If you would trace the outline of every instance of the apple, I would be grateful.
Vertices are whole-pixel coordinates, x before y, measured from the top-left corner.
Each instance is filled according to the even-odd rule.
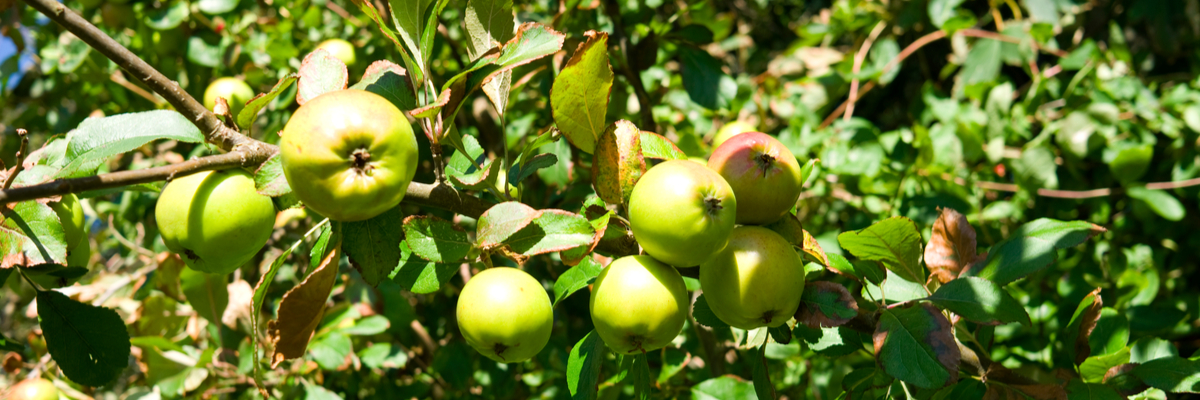
[[[792,152],[772,136],[758,132],[748,132],[733,137],[726,141],[714,151],[707,164],[709,168],[717,172],[730,184],[739,203],[736,220],[737,224],[770,224],[786,214],[794,207],[802,189],[801,167]]]
[[[553,323],[553,312],[549,296],[543,286],[529,274],[519,269],[507,267],[496,267],[484,270],[471,278],[463,288],[456,305],[459,329],[468,344],[485,356],[500,363],[523,362],[535,356],[545,347],[551,334]]]
[[[717,317],[731,326],[747,330],[765,326],[777,327],[785,323],[798,309],[805,284],[804,264],[791,244],[776,232],[759,226],[742,226],[735,229],[730,237],[728,246],[714,258],[700,266],[700,283],[709,306]]]
[[[396,206],[403,198],[416,170],[418,153],[416,139],[405,115],[385,98],[367,91],[349,89],[325,93],[307,102],[296,111],[281,133],[280,152],[285,176],[298,199],[315,212],[337,221],[357,221],[372,218]]]
[[[735,120],[722,126],[713,137],[712,144],[714,148],[718,147],[730,138],[745,132],[757,131],[756,127],[746,122]]]
[[[75,194],[67,194],[62,196],[60,201],[49,203],[50,208],[55,212],[63,226],[66,246],[68,251],[72,250],[82,242],[86,242],[85,227],[85,220],[83,210],[78,198]]]
[[[181,255],[187,266],[197,271],[220,274],[232,272],[250,260],[265,244],[271,235],[276,214],[271,198],[257,193],[252,176],[239,168],[219,171],[207,171],[174,179],[163,190],[157,202],[155,214],[158,227],[168,249]]]
[[[225,98],[230,108],[230,112],[235,118],[248,101],[255,97],[255,93],[247,83],[240,79],[231,77],[223,77],[215,80],[209,84],[204,94],[204,104],[209,110],[213,110],[216,105],[217,98]]]
[[[671,160],[650,168],[635,185],[630,197],[629,213],[632,230],[637,241],[649,255],[665,263],[679,267],[690,267],[699,265],[724,248],[734,226],[738,205],[735,194],[729,184],[720,175],[706,167],[695,162],[686,160]]]
[[[39,378],[29,379],[21,381],[9,389],[7,399],[12,400],[59,400],[59,392],[52,382],[48,380]]]
[[[319,43],[316,48],[325,50],[348,66],[353,66],[356,61],[355,49],[351,43],[345,40],[337,38],[332,38]]]
[[[594,282],[589,305],[595,331],[611,350],[620,354],[644,353],[661,348],[672,342],[681,330],[687,315],[688,299],[686,287],[682,277],[676,269],[649,256],[640,255],[623,257],[612,262],[600,273]]]

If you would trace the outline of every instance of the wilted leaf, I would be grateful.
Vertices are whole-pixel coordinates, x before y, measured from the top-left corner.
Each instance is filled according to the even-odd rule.
[[[328,298],[337,279],[338,263],[341,254],[340,247],[334,247],[318,268],[310,273],[302,282],[287,292],[283,297],[279,307],[277,320],[269,321],[267,331],[268,339],[274,346],[271,365],[273,369],[286,359],[293,359],[303,356],[313,332],[320,321]]]
[[[324,93],[346,89],[348,82],[348,73],[346,65],[339,59],[331,55],[328,51],[318,48],[303,59],[299,72],[299,81],[296,101],[300,106]]]
[[[961,270],[976,260],[976,233],[964,216],[957,211],[949,208],[943,208],[934,224],[930,239],[925,249],[924,260],[930,271],[941,283],[946,283],[957,277]]]
[[[403,221],[406,240],[413,253],[428,261],[443,263],[458,261],[465,257],[472,248],[472,244],[466,232],[452,223],[433,216],[409,216]]]
[[[927,304],[895,310],[886,310],[881,313],[878,327],[874,335],[874,345],[876,357],[885,371],[893,377],[923,388],[938,388],[955,382],[958,378],[958,365],[961,357],[950,323],[937,308]]]
[[[797,322],[802,323],[812,328],[826,328],[839,326],[848,322],[858,314],[858,306],[856,301],[845,287],[837,283],[824,281],[816,281],[806,283],[799,308],[795,315]]]
[[[806,255],[825,266],[830,266],[830,261],[829,256],[824,251],[814,237],[807,231],[802,230],[803,240],[801,247],[802,253]]]
[[[837,237],[841,247],[862,260],[882,262],[886,269],[911,282],[925,282],[925,270],[919,263],[921,255],[921,236],[912,220],[904,217],[893,217],[876,223],[863,230],[844,232]]]
[[[555,123],[572,145],[587,153],[593,153],[597,141],[605,132],[605,122],[613,79],[612,69],[609,64],[607,47],[608,39],[607,33],[587,30],[585,42],[581,43],[555,80],[551,89],[550,100]],[[632,143],[637,144],[635,138]]]
[[[640,131],[633,123],[625,120],[619,120],[608,126],[595,144],[595,156],[593,164],[593,183],[597,194],[609,204],[624,204],[632,192],[634,186],[647,169],[641,150]]]

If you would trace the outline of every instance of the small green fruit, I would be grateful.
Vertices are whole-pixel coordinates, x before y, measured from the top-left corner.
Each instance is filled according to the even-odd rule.
[[[343,39],[333,38],[320,43],[316,48],[325,50],[348,66],[353,66],[356,61],[355,49],[351,43]]]
[[[649,255],[665,263],[679,267],[691,267],[699,265],[724,248],[736,219],[738,202],[731,187],[720,175],[701,164],[686,160],[671,160],[655,166],[645,173],[636,184],[630,197],[629,212],[632,230],[637,241]]]
[[[175,179],[166,186],[157,203],[155,214],[159,230],[168,249],[180,254],[188,267],[202,272],[222,274],[229,273],[249,261],[263,246],[270,237],[276,214],[273,203],[269,197],[257,193],[251,175],[239,169],[207,171]]]
[[[553,313],[549,297],[542,285],[526,272],[515,268],[497,267],[485,270],[471,278],[462,290],[457,303],[457,319],[460,331],[469,345],[490,359],[503,363],[523,362],[533,357],[543,349],[548,342],[553,327]]]
[[[749,132],[758,130],[753,125],[739,120],[735,120],[724,125],[720,128],[714,136],[712,142],[712,147],[717,148],[727,140],[730,138],[745,132]]]
[[[255,94],[248,84],[240,79],[229,77],[223,77],[212,82],[207,88],[204,94],[204,104],[209,110],[213,110],[216,105],[217,98],[225,98],[229,105],[231,116],[232,114],[235,118],[247,102],[254,98]]]
[[[644,353],[661,348],[672,342],[681,330],[687,315],[688,299],[685,283],[677,270],[647,255],[621,257],[609,264],[595,280],[590,299],[590,311],[596,332],[611,350],[620,354]]]
[[[798,309],[805,284],[804,266],[801,259],[790,243],[777,233],[769,229],[756,226],[743,226],[735,229],[730,237],[728,246],[714,258],[700,266],[700,281],[707,301],[714,314],[729,325],[742,329],[749,330],[764,326],[777,327],[785,323]]]

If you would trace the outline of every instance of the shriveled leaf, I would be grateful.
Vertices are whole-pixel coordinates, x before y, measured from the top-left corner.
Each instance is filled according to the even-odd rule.
[[[961,270],[976,260],[976,234],[974,229],[963,215],[954,209],[943,208],[934,224],[930,239],[924,251],[924,260],[931,273],[942,283],[948,282],[957,277]]]
[[[520,202],[504,202],[491,207],[479,218],[477,226],[477,244],[484,249],[492,249],[500,246],[515,233],[523,229],[539,216],[540,212]]]
[[[1073,363],[1077,365],[1082,363],[1091,353],[1089,338],[1095,328],[1100,317],[1103,304],[1100,294],[1101,289],[1097,288],[1081,300],[1061,338],[1064,344],[1066,357]]]
[[[845,232],[837,236],[841,247],[862,260],[881,262],[887,270],[911,282],[924,282],[926,277],[924,269],[919,262],[921,255],[921,236],[912,220],[904,217],[893,217],[876,223],[862,230]]]
[[[432,262],[447,263],[462,260],[472,248],[472,244],[466,232],[449,222],[432,216],[410,216],[404,219],[404,233],[409,247],[417,256]]]
[[[858,314],[858,306],[856,301],[845,287],[837,283],[825,281],[816,281],[806,283],[799,308],[795,316],[798,323],[802,323],[812,328],[826,328],[839,326],[848,322]]]
[[[558,278],[555,283],[553,288],[554,294],[554,305],[556,305],[562,300],[568,297],[575,292],[584,288],[593,283],[595,279],[604,268],[590,257],[584,257],[579,264],[569,269]]]
[[[802,254],[811,259],[825,266],[830,266],[830,261],[829,256],[824,251],[814,237],[807,231],[802,231],[803,241],[801,245]]]
[[[175,111],[164,110],[122,114],[100,118],[91,118],[84,120],[70,136],[65,156],[66,164],[54,177],[59,178],[66,178],[90,175],[110,157],[131,151],[155,140],[174,140],[190,143],[199,143],[204,141],[204,137],[200,130],[181,114]]]
[[[400,242],[400,259],[398,265],[390,271],[387,277],[398,283],[401,287],[414,293],[425,294],[436,292],[443,284],[453,277],[458,268],[457,265],[427,261],[415,255],[409,247],[408,241]]]
[[[281,78],[271,90],[265,93],[259,94],[245,104],[236,117],[237,125],[242,128],[245,132],[249,132],[260,110],[268,105],[287,89],[291,84],[299,79],[299,74],[287,74]]]
[[[362,79],[349,88],[368,91],[379,95],[387,99],[400,110],[405,111],[416,109],[419,105],[407,72],[403,67],[387,60],[378,60],[371,64],[366,70]]]
[[[64,227],[51,207],[39,201],[26,201],[0,206],[0,255],[0,269],[49,263],[63,264],[67,258]]]
[[[641,150],[644,157],[649,158],[663,160],[687,159],[687,155],[673,143],[668,139],[654,132],[641,131],[640,137],[641,145]]]
[[[958,378],[958,366],[961,356],[949,322],[936,307],[926,304],[918,306],[883,311],[880,317],[879,325],[874,335],[874,345],[876,357],[885,372],[894,377],[922,388],[938,388],[955,382]]]
[[[1031,325],[1030,317],[1022,304],[1015,299],[1001,287],[990,281],[976,277],[964,277],[952,280],[938,288],[929,298],[934,304],[953,312],[973,322],[993,325],[1017,322],[1027,326]]]
[[[607,352],[607,348],[605,344],[594,331],[591,331],[572,347],[569,354],[566,377],[569,391],[573,400],[586,399],[595,400],[597,396],[600,370],[605,356]]]
[[[571,144],[587,153],[593,153],[596,146],[596,142],[606,130],[605,122],[613,81],[613,73],[609,63],[607,47],[608,37],[607,33],[595,31],[585,31],[586,40],[580,44],[559,75],[555,78],[550,95],[553,116],[556,124]]]
[[[403,214],[398,206],[368,220],[342,223],[342,232],[343,238],[342,249],[367,283],[376,287],[397,265],[401,257],[400,243],[403,239]]]
[[[318,268],[313,271],[299,284],[287,292],[282,298],[278,312],[278,319],[268,322],[267,335],[274,348],[271,364],[273,369],[285,360],[303,356],[313,332],[321,320],[327,300],[337,279],[338,263],[341,252],[339,247],[334,247]]]
[[[255,187],[258,193],[266,196],[277,197],[285,195],[292,192],[290,185],[287,181],[283,171],[282,159],[278,153],[271,156],[268,160],[261,164],[254,174]]]
[[[634,186],[648,168],[641,151],[640,131],[631,121],[619,120],[608,126],[603,132],[595,144],[595,156],[593,164],[593,183],[597,194],[609,204],[624,204],[631,194]]]
[[[124,322],[114,310],[81,303],[55,291],[39,291],[37,295],[37,310],[47,350],[66,376],[76,383],[91,386],[103,386],[114,380],[129,366],[130,342]]]
[[[296,102],[301,105],[324,93],[346,89],[349,77],[347,67],[342,61],[323,49],[318,49],[307,55],[302,62],[299,72],[299,78]]]

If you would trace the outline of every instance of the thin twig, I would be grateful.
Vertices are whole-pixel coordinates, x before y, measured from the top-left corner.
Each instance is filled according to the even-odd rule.
[[[859,97],[859,79],[858,74],[860,73],[861,67],[871,47],[876,39],[886,26],[885,21],[880,21],[872,30],[861,46],[859,52],[855,55],[852,73],[853,77],[851,84],[849,98],[847,101],[843,118],[844,121],[850,121],[854,111],[855,103]]]
[[[1020,38],[1005,35],[995,32],[971,28],[958,30],[956,33],[964,36],[991,39],[1010,43],[1019,44],[1025,41]],[[1035,50],[1054,55],[1058,57],[1067,57],[1069,53],[1060,49],[1049,49],[1041,46],[1036,40],[1028,39],[1028,41]]]
[[[136,170],[124,171],[85,177],[61,179],[35,185],[6,189],[0,192],[0,204],[30,200],[86,191],[121,187],[130,185],[167,180],[203,171],[225,169],[242,166],[246,156],[238,152],[229,153],[198,158],[180,163],[165,166]]]
[[[652,106],[649,95],[638,73],[634,71],[629,60],[631,54],[629,50],[629,39],[625,34],[619,6],[615,0],[606,0],[603,5],[606,13],[612,21],[614,26],[613,35],[624,57],[621,70],[632,87],[639,102],[639,111],[642,121],[640,128],[647,131],[658,132],[653,116]]]
[[[24,161],[27,155],[28,142],[29,142],[27,131],[24,129],[17,129],[16,132],[21,139],[20,147],[16,155],[15,165],[12,173],[9,174],[5,180],[3,185],[3,189],[6,190],[10,188],[15,180],[16,176],[24,169]]]
[[[158,96],[128,81],[120,71],[114,71],[110,76],[111,81],[140,96],[146,99],[157,106],[164,104],[165,100]]]
[[[892,68],[896,67],[908,57],[927,44],[945,37],[947,32],[939,30],[921,37],[906,47],[881,70],[881,74],[885,74]],[[841,105],[828,117],[823,121],[819,128],[824,128],[831,124],[834,120],[844,112],[848,106],[849,99]],[[865,95],[874,85],[875,81],[869,81],[859,93],[859,97]]]

